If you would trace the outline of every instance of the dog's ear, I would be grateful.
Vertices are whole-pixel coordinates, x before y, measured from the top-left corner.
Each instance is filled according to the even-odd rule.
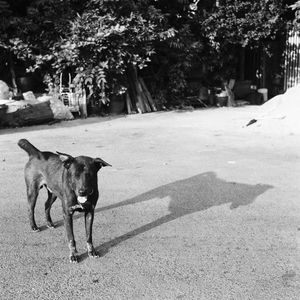
[[[95,164],[98,169],[98,170],[102,168],[102,167],[111,166],[111,165],[100,158],[95,158],[94,161]]]
[[[68,169],[72,163],[73,163],[74,159],[71,155],[63,153],[57,151],[57,155],[58,154],[60,159],[62,160],[64,167]]]

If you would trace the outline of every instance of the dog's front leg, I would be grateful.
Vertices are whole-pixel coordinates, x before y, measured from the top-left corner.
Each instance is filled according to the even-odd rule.
[[[67,234],[69,250],[70,250],[70,254],[69,259],[70,257],[70,262],[74,263],[78,262],[77,252],[76,247],[76,243],[74,238],[73,227],[73,221],[72,214],[68,213],[64,213],[64,222]]]
[[[91,257],[95,257],[93,258],[99,257],[93,246],[92,237],[92,230],[94,215],[94,210],[92,210],[90,211],[85,213],[85,226],[86,232],[87,246],[88,256]]]

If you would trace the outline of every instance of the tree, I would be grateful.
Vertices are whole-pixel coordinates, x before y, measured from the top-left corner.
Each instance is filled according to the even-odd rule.
[[[158,1],[153,1],[153,5],[162,12],[165,22],[171,27],[175,28],[176,34],[171,38],[165,41],[156,44],[156,54],[153,58],[148,69],[148,73],[154,80],[154,86],[152,90],[163,103],[176,104],[182,103],[183,95],[189,91],[188,82],[190,72],[195,64],[204,63],[208,53],[206,45],[206,39],[200,27],[202,21],[205,17],[207,10],[210,10],[213,5],[210,1],[197,1],[198,6],[191,6],[194,2],[190,0],[179,0],[173,1],[162,0]]]
[[[211,13],[207,19],[203,21],[202,27],[208,39],[210,45],[219,61],[224,61],[221,57],[229,59],[224,63],[227,70],[230,66],[234,66],[238,63],[235,58],[240,56],[240,61],[242,61],[246,49],[262,49],[263,52],[270,55],[269,48],[269,42],[276,39],[280,34],[284,33],[286,24],[285,15],[287,8],[286,1],[282,0],[268,0],[252,1],[244,0],[242,1],[230,0],[219,1],[218,7]],[[239,72],[243,74],[243,69]]]
[[[105,102],[107,86],[109,86],[109,92],[116,94],[124,92],[128,85],[126,78],[130,66],[135,66],[142,70],[147,65],[151,57],[155,52],[153,45],[154,42],[166,39],[174,35],[174,30],[165,26],[159,10],[155,9],[152,5],[145,5],[150,1],[138,1],[134,3],[131,1],[124,1],[120,2],[116,1],[90,1],[86,6],[82,14],[77,16],[70,24],[70,31],[65,37],[51,48],[51,65],[58,73],[68,66],[85,82],[92,83],[93,91],[98,91],[101,97]],[[40,56],[40,61],[37,62],[36,66],[45,62],[50,56]]]
[[[69,23],[72,18],[74,18],[76,12],[75,8],[78,1],[73,1],[69,0],[65,1],[55,0],[48,1],[42,0],[32,0],[20,1],[7,0],[0,2],[2,9],[0,12],[0,50],[5,60],[11,65],[12,77],[14,82],[14,73],[13,69],[17,61],[19,66],[23,62],[24,67],[28,71],[33,71],[32,66],[38,62],[43,55],[45,60],[50,59],[52,47],[57,43],[68,33]]]
[[[238,44],[244,47],[249,46],[257,46],[258,43],[264,40],[274,39],[278,30],[282,29],[283,21],[282,17],[285,10],[285,7],[282,0],[241,1],[233,0],[228,0],[224,1],[220,1],[218,6],[203,23],[203,27],[208,37],[211,44],[214,48],[219,49],[221,45],[224,46],[230,44]]]
[[[221,73],[235,68],[236,64],[235,50],[239,47],[256,47],[260,45],[267,45],[266,41],[273,39],[284,26],[287,0],[261,0],[257,1],[241,0],[198,1],[194,0],[139,0],[135,1],[125,0],[121,1],[111,0],[48,0],[0,0],[0,52],[5,54],[5,59],[11,61],[16,60],[23,61],[28,71],[38,71],[46,76],[47,80],[55,82],[63,71],[71,72],[81,84],[88,86],[90,93],[98,94],[104,102],[109,95],[123,93],[132,83],[131,77],[138,70],[144,70],[143,74],[150,75],[154,84],[153,91],[162,91],[169,97],[180,97],[188,91],[188,78],[194,64],[205,66],[204,77],[217,71]],[[291,1],[298,7],[298,1]]]
[[[198,65],[200,70],[202,69],[202,80],[204,84],[214,84],[214,78],[221,77],[238,77],[237,71],[239,53],[242,49],[260,47],[267,47],[269,41],[277,37],[277,34],[284,30],[285,24],[286,1],[282,0],[239,1],[235,0],[211,1],[180,0],[174,1],[160,0],[155,4],[162,12],[169,26],[173,26],[177,31],[174,37],[156,46],[156,53],[150,65],[158,86],[162,81],[165,88],[165,96],[171,98],[182,98],[182,94],[187,94],[192,89],[187,84],[194,65]]]

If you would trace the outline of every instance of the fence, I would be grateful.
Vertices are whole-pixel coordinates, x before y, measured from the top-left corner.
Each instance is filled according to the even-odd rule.
[[[298,27],[294,26],[288,30],[287,34],[285,54],[284,77],[284,90],[285,90],[295,85],[300,83],[300,30]]]

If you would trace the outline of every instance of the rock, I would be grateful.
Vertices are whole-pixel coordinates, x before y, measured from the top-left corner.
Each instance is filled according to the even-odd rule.
[[[33,92],[31,91],[30,91],[23,93],[23,95],[24,100],[26,100],[32,102],[34,104],[38,103],[38,101],[37,101],[35,96]]]
[[[52,121],[54,118],[54,116],[50,106],[50,101],[46,101],[37,104],[31,105],[26,106],[15,111],[16,112],[8,113],[6,114],[4,122],[4,125],[9,126],[15,127],[29,125],[33,125],[46,123]]]
[[[3,100],[8,100],[10,97],[9,87],[8,86],[4,81],[0,80],[0,99]]]
[[[50,101],[50,106],[54,116],[54,119],[59,120],[73,120],[74,118],[68,107],[67,107],[55,96],[49,95],[45,95],[37,98],[38,101],[41,102],[46,101]]]
[[[265,131],[277,133],[279,132],[285,134],[300,133],[300,121],[299,117],[300,113],[300,103],[299,99],[300,91],[300,84],[290,88],[283,94],[278,95],[269,100],[259,107],[257,111],[256,115],[253,115],[253,119],[249,121],[247,125],[250,128],[256,128],[261,131]]]

